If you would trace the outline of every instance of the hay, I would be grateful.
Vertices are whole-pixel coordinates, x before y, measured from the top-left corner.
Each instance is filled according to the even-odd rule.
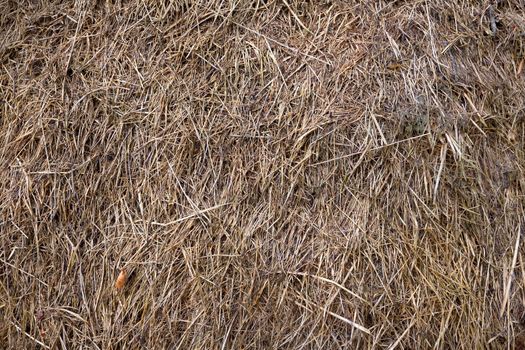
[[[525,9],[523,1],[298,1],[294,0],[222,1],[16,1],[0,1],[0,348],[76,348],[103,349],[148,348],[192,349],[503,348],[525,343],[524,189],[525,147]]]

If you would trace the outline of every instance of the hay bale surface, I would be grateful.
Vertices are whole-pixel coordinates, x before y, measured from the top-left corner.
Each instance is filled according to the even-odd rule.
[[[524,289],[525,191],[525,5],[523,1],[307,1],[287,0],[189,1],[147,0],[23,1],[3,0],[0,9],[0,348],[179,349],[513,348],[525,344]]]

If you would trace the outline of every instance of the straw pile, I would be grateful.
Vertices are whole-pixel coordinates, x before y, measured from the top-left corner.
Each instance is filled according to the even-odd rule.
[[[0,12],[0,348],[181,349],[518,348],[525,346],[525,241],[525,3],[521,1],[428,1],[168,0],[2,1]]]

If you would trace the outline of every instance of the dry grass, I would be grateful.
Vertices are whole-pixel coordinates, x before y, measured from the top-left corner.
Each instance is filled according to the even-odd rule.
[[[387,349],[523,348],[525,341],[525,195],[525,3],[520,0],[490,1],[367,1],[227,0],[34,1],[0,0],[0,348],[167,349]],[[122,269],[125,280],[115,283]]]

